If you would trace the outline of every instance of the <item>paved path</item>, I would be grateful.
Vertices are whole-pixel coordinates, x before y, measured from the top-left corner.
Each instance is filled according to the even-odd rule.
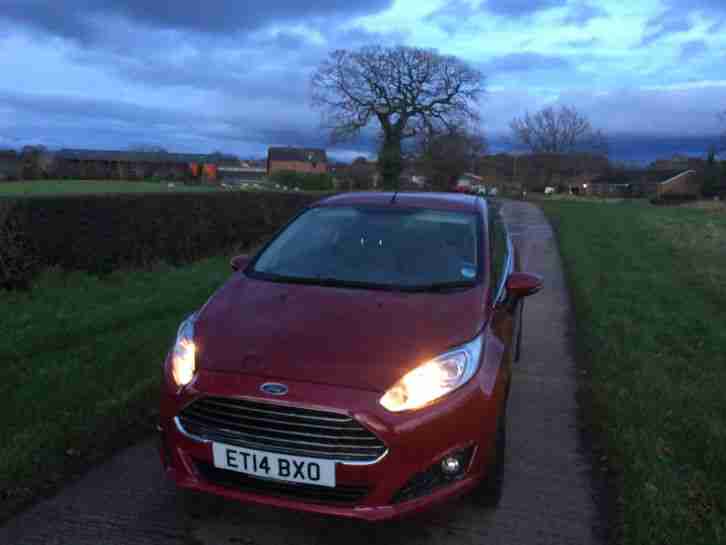
[[[0,544],[136,545],[149,544],[336,545],[421,544],[573,544],[582,545],[600,543],[602,524],[593,500],[588,456],[579,441],[576,400],[576,371],[567,338],[570,309],[559,256],[550,228],[540,210],[531,204],[509,201],[504,208],[505,218],[523,255],[523,268],[545,275],[547,289],[526,301],[522,360],[516,364],[508,414],[508,444],[504,491],[500,507],[493,511],[477,508],[464,499],[414,520],[372,525],[225,502],[208,497],[191,511],[182,509],[172,486],[163,479],[153,442],[142,443],[121,453],[51,499],[44,501],[0,528]]]

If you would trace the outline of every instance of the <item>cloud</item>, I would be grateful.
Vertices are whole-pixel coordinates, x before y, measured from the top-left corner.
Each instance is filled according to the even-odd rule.
[[[587,38],[575,40],[571,40],[563,43],[568,47],[580,49],[588,49],[593,47],[601,43],[600,39],[596,37],[590,37],[592,38]]]
[[[269,145],[322,146],[333,150],[360,149],[369,152],[376,149],[375,133],[367,129],[357,140],[341,147],[331,145],[327,134],[319,128],[316,116],[308,110],[293,107],[261,108],[244,103],[232,104],[220,111],[189,111],[185,108],[160,108],[119,100],[86,98],[68,95],[27,93],[0,91],[0,104],[10,113],[5,124],[0,120],[0,146],[18,147],[28,143],[43,143],[52,147],[123,148],[134,142],[152,142],[173,150],[188,151],[210,151],[221,149],[244,154],[264,152]]]
[[[641,45],[649,45],[661,38],[675,34],[687,32],[693,28],[693,24],[687,16],[687,13],[682,13],[677,17],[673,17],[669,11],[659,16],[651,19],[647,23],[642,36]]]
[[[689,31],[693,28],[692,16],[697,15],[713,21],[709,29],[709,33],[716,33],[726,21],[726,4],[721,0],[690,0],[686,2],[679,0],[663,0],[664,10],[647,21],[643,34],[642,45],[648,45],[664,37],[671,35]]]
[[[686,61],[692,60],[697,57],[703,56],[708,51],[708,47],[703,39],[697,39],[695,40],[691,40],[686,42],[681,45],[680,56],[681,60]]]
[[[695,82],[685,85],[675,85],[646,88],[622,89],[605,92],[570,91],[561,94],[558,101],[563,104],[572,104],[589,116],[594,126],[602,128],[608,133],[629,134],[648,134],[652,136],[689,137],[718,134],[721,128],[717,115],[719,109],[717,105],[726,103],[726,82],[712,81],[710,82]]]
[[[0,18],[39,29],[48,33],[66,38],[74,38],[84,42],[104,39],[103,24],[106,19],[124,19],[146,28],[180,30],[207,33],[218,33],[259,29],[274,23],[279,24],[324,18],[347,17],[375,13],[389,7],[393,0],[368,0],[352,2],[345,0],[266,0],[262,2],[250,2],[238,0],[207,0],[203,2],[196,0],[63,0],[4,0]]]
[[[497,15],[512,17],[521,17],[531,15],[537,12],[566,5],[567,0],[487,0],[485,6],[488,11]]]
[[[562,20],[563,24],[580,26],[586,24],[593,19],[607,16],[608,12],[601,7],[593,5],[587,2],[578,2],[570,7],[568,13]]]
[[[510,72],[521,72],[545,70],[567,69],[571,67],[570,63],[563,57],[542,54],[531,52],[524,52],[522,53],[514,53],[501,56],[495,57],[482,64],[482,69],[485,74],[493,75]]]
[[[532,15],[540,11],[565,5],[568,0],[486,0],[475,6],[467,0],[450,0],[425,17],[425,21],[433,23],[450,35],[455,34],[462,29],[462,26],[466,26],[470,19],[479,14],[484,13],[516,19]]]
[[[473,17],[481,12],[480,7],[475,7],[465,0],[454,0],[448,2],[426,16],[424,21],[434,24],[449,35],[453,35],[462,30],[462,27]]]

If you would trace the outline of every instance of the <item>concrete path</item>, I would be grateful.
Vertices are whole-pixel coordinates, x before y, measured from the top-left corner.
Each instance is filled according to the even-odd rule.
[[[546,289],[526,302],[521,362],[516,364],[508,412],[508,444],[504,491],[500,507],[494,510],[479,509],[464,499],[414,520],[374,525],[225,502],[206,497],[192,509],[183,509],[173,486],[164,481],[153,442],[144,443],[124,451],[54,497],[25,512],[0,529],[0,544],[139,545],[145,544],[342,545],[395,544],[399,545],[444,544],[572,544],[582,545],[598,543],[604,527],[594,503],[588,454],[579,440],[576,397],[576,371],[567,337],[571,312],[558,253],[552,233],[540,209],[528,203],[507,202],[503,213],[523,257],[523,268],[544,275]]]

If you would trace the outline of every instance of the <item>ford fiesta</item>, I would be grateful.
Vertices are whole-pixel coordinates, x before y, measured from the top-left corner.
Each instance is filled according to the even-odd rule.
[[[541,289],[541,278],[517,271],[517,260],[507,233],[492,206],[480,197],[451,194],[364,193],[335,196],[311,206],[297,216],[251,259],[241,255],[232,260],[233,275],[202,308],[184,320],[165,362],[160,414],[161,456],[166,471],[179,486],[243,501],[368,520],[380,520],[413,513],[466,493],[487,506],[496,504],[501,492],[507,403],[513,359],[517,356],[523,298]]]

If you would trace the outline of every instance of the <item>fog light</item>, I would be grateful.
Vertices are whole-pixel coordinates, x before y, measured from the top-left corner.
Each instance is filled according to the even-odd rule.
[[[447,456],[442,460],[441,464],[441,468],[444,474],[451,476],[458,474],[462,470],[462,465],[458,457],[452,456]]]

